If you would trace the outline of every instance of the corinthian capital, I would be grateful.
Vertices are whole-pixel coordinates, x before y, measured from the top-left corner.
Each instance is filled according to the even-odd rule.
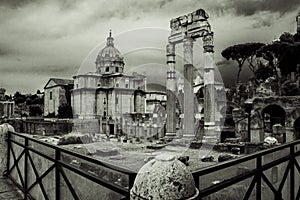
[[[175,55],[175,44],[169,43],[166,47],[166,54],[169,55]]]
[[[213,42],[213,38],[214,34],[212,31],[211,33],[209,33],[204,36],[203,37],[203,47],[206,53],[207,52],[212,52],[212,53],[214,52],[213,48],[214,48]]]

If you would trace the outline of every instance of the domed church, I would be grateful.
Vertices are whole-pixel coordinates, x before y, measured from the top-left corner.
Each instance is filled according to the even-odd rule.
[[[95,72],[91,72],[74,76],[74,88],[72,91],[72,104],[74,120],[74,126],[81,130],[85,130],[82,132],[100,132],[108,135],[115,134],[121,130],[124,125],[123,116],[132,113],[145,113],[146,107],[146,93],[145,89],[146,81],[146,77],[140,74],[134,73],[131,75],[124,73],[124,68],[125,64],[124,59],[120,52],[114,45],[114,39],[110,31],[106,45],[98,54],[95,63]]]

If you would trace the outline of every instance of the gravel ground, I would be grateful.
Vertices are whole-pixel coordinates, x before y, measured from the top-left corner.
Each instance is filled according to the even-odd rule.
[[[195,171],[201,168],[216,164],[218,163],[218,156],[222,154],[222,152],[218,152],[208,148],[192,149],[182,145],[182,143],[179,145],[170,143],[161,149],[156,150],[145,148],[148,146],[156,146],[155,141],[151,142],[147,141],[143,141],[142,143],[135,142],[131,143],[119,142],[115,139],[108,141],[106,139],[100,138],[98,142],[91,143],[85,144],[77,144],[61,145],[61,147],[69,149],[87,155],[91,155],[96,159],[102,160],[137,172],[148,160],[157,155],[162,154],[170,154],[178,157],[181,156],[189,156],[189,167],[190,171]],[[55,136],[44,136],[25,134],[27,135],[53,144],[57,144],[58,140]],[[100,156],[94,153],[98,150],[110,151],[116,149],[117,149],[119,153],[118,155],[110,156]],[[214,162],[202,162],[201,159],[204,156],[214,156]],[[230,154],[236,156],[236,155]]]
[[[63,147],[85,154],[95,154],[92,156],[97,159],[106,161],[132,170],[137,172],[146,162],[146,160],[159,154],[170,154],[178,157],[181,156],[189,156],[189,167],[190,171],[194,171],[201,168],[208,166],[213,165],[218,163],[218,156],[223,153],[212,150],[203,148],[197,149],[191,149],[186,147],[180,146],[174,146],[168,145],[162,149],[156,150],[146,148],[147,145],[152,145],[154,144],[149,142],[137,143],[126,143],[114,141],[100,141],[102,142],[91,143],[89,144],[63,145]],[[100,156],[93,153],[95,153],[97,149],[107,151],[117,149],[119,153],[118,155],[110,156]],[[201,159],[204,156],[214,156],[214,162],[202,162]]]

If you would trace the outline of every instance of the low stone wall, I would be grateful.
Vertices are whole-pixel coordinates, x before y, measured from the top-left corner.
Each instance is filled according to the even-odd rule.
[[[9,121],[9,123],[13,125],[15,128],[16,132],[27,133],[42,135],[43,135],[66,134],[72,132],[73,127],[73,123],[69,121],[54,121],[28,120],[14,119]]]
[[[73,127],[75,132],[86,134],[84,133],[100,133],[100,129],[99,120],[97,119],[83,119],[85,120],[79,119],[73,119]]]

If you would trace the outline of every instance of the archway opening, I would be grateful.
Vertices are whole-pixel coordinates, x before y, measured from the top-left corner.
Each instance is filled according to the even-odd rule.
[[[227,139],[225,138],[234,138],[236,137],[235,132],[235,121],[234,123],[232,112],[234,108],[231,106],[227,106],[229,105],[225,106],[220,110],[221,117],[220,122],[222,126],[221,137],[221,142],[223,142]]]
[[[294,125],[294,140],[296,140],[300,139],[300,117],[299,117],[295,120]]]
[[[281,106],[277,105],[269,105],[263,109],[262,113],[264,128],[265,133],[272,133],[272,128],[275,124],[279,124],[283,126],[285,126],[285,119],[286,115],[285,111]]]

